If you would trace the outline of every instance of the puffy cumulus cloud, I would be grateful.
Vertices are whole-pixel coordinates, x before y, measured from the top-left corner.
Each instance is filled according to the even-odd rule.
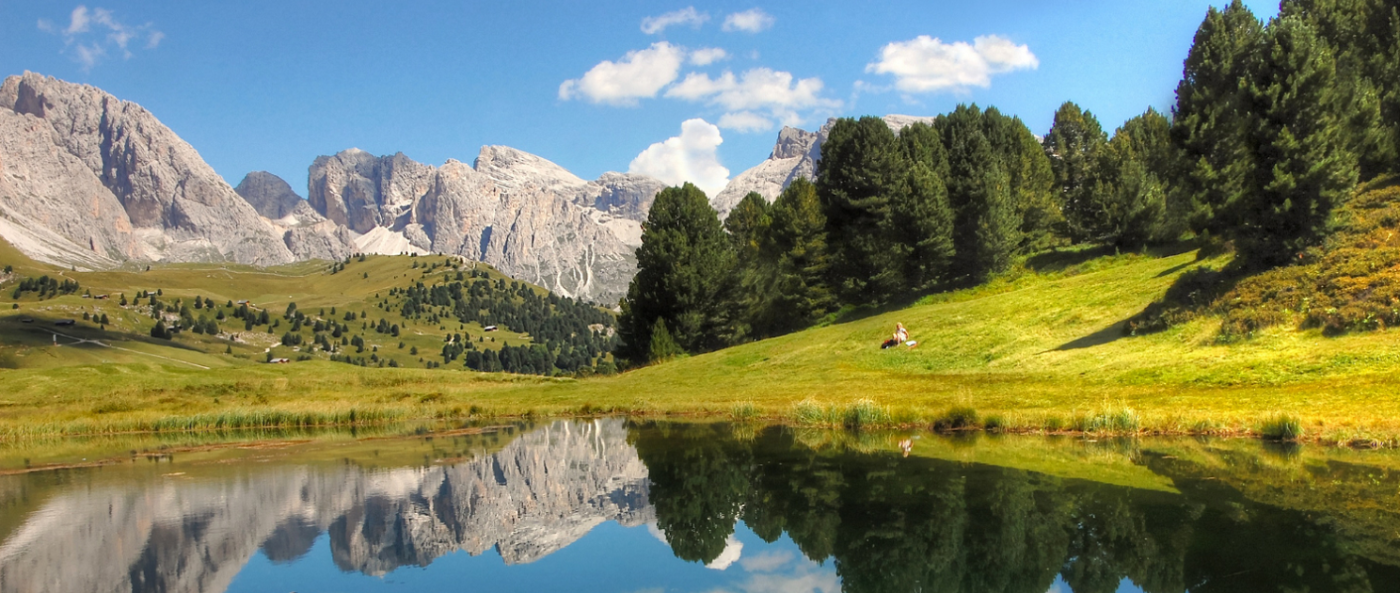
[[[744,133],[765,131],[771,129],[774,124],[771,120],[759,114],[749,111],[741,111],[723,114],[717,123],[720,128],[729,129]]]
[[[688,182],[693,183],[709,196],[717,195],[728,182],[729,170],[720,164],[716,150],[723,141],[719,127],[698,118],[683,121],[680,135],[651,145],[637,156],[629,165],[628,173],[650,176],[670,185],[678,185]]]
[[[791,73],[756,67],[737,76],[728,70],[715,79],[704,73],[690,73],[684,79],[667,90],[665,97],[706,103],[724,108],[728,112],[722,120],[737,124],[732,129],[744,131],[761,131],[769,128],[756,128],[755,112],[762,112],[789,125],[800,124],[802,119],[798,112],[813,110],[835,110],[842,105],[840,101],[820,96],[824,86],[819,78],[796,79]]]
[[[728,58],[729,54],[724,49],[718,48],[702,48],[690,52],[689,61],[692,65],[701,66],[705,66]]]
[[[751,33],[757,33],[772,27],[775,21],[773,17],[757,7],[746,11],[731,14],[726,17],[722,27],[723,31],[732,32],[739,31]]]
[[[558,95],[560,99],[567,100],[581,97],[591,102],[618,105],[635,105],[639,98],[654,97],[660,90],[677,78],[686,54],[683,48],[659,41],[646,49],[629,52],[618,62],[604,61],[596,65],[580,78],[564,81],[559,88]]]
[[[641,31],[648,35],[659,34],[667,28],[674,25],[688,25],[696,29],[709,20],[709,14],[699,12],[693,7],[686,8],[657,16],[643,18],[641,25]]]
[[[995,35],[977,37],[971,45],[965,42],[944,43],[937,38],[919,36],[912,40],[887,44],[881,51],[879,60],[866,66],[866,72],[894,75],[896,89],[906,93],[925,93],[945,91],[964,92],[973,87],[989,88],[993,75],[1019,70],[1039,68],[1039,61],[1026,45],[1017,45],[1011,41]]]
[[[68,25],[60,30],[54,23],[46,19],[40,19],[37,25],[41,31],[62,36],[66,53],[82,66],[85,71],[89,70],[107,55],[108,49],[119,50],[125,60],[134,56],[130,48],[133,40],[146,39],[145,49],[155,49],[166,34],[155,29],[151,23],[135,26],[120,22],[109,9],[97,8],[90,9],[83,4],[70,11]]]

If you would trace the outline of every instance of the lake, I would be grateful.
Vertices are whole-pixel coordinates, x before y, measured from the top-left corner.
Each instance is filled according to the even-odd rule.
[[[606,418],[466,429],[444,434],[283,441],[240,446],[180,447],[107,454],[105,463],[0,475],[0,593],[53,591],[276,592],[364,591],[835,592],[935,591],[940,592],[1400,592],[1400,460],[1393,453],[1274,445],[1252,440],[1153,439],[1101,440],[1085,438],[833,431],[723,424],[643,423]]]

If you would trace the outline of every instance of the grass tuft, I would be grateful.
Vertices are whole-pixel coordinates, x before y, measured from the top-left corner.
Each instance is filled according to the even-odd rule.
[[[1264,439],[1282,441],[1296,441],[1302,438],[1304,432],[1301,421],[1297,417],[1286,414],[1280,414],[1263,421],[1259,430],[1260,434]]]
[[[877,405],[872,400],[863,399],[855,402],[847,407],[843,416],[843,424],[847,429],[858,430],[863,427],[886,426],[890,424],[891,417],[888,409]]]

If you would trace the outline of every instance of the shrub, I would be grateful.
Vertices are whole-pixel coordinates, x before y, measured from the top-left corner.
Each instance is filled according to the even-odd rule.
[[[934,421],[934,430],[957,430],[978,428],[979,424],[979,418],[977,413],[973,408],[965,407],[956,407],[950,410],[943,416]]]

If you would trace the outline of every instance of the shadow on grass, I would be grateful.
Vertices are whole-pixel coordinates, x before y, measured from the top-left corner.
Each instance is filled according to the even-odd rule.
[[[1065,351],[1090,348],[1112,342],[1125,336],[1124,328],[1128,320],[1123,320],[1110,325],[1093,333],[1068,342],[1051,351]]]
[[[1166,277],[1174,274],[1192,265],[1195,262],[1187,262],[1170,268],[1159,273],[1155,276],[1158,278]]]
[[[1025,261],[1025,267],[1037,273],[1049,273],[1062,271],[1068,268],[1085,263],[1093,259],[1116,254],[1117,250],[1111,246],[1104,245],[1088,248],[1057,249],[1040,253],[1029,257]]]
[[[31,346],[44,346],[52,343],[52,336],[58,335],[60,345],[67,347],[100,349],[105,347],[97,344],[87,343],[65,343],[73,338],[98,341],[111,345],[120,342],[135,342],[149,345],[162,346],[197,353],[207,353],[196,346],[173,340],[166,340],[134,333],[116,332],[91,326],[91,322],[76,321],[73,326],[57,326],[53,323],[59,319],[71,319],[67,317],[43,317],[31,314],[0,316],[0,337],[7,336],[20,339],[24,344]],[[21,322],[22,317],[33,320],[28,323]]]

